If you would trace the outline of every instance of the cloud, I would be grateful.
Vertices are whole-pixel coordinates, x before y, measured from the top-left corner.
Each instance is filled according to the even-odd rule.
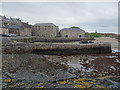
[[[119,2],[119,0],[83,0],[85,1],[81,0],[16,0],[18,1],[14,0],[0,0],[3,2]]]
[[[72,26],[74,25],[85,28],[85,29],[90,28],[89,30],[92,30],[98,28],[103,30],[106,32],[113,32],[114,29],[115,31],[117,27],[118,13],[118,4],[114,2],[77,2],[60,2],[62,3],[54,2],[17,2],[5,2],[3,3],[2,4],[3,10],[3,14],[9,17],[12,16],[12,17],[16,17],[20,18],[24,21],[27,21],[33,24],[40,22],[42,23],[48,22],[52,22],[60,26],[60,28],[62,28]],[[99,31],[101,31],[100,29]]]

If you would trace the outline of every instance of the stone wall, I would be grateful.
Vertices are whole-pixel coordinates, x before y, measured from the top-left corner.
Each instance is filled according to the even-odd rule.
[[[67,55],[82,54],[96,54],[107,53],[111,53],[111,45],[109,44],[101,44],[103,43],[99,44],[54,44],[50,43],[52,44],[25,44],[9,45],[3,46],[3,53],[9,53],[7,54],[16,53],[30,53],[39,54],[43,54],[58,55]]]
[[[9,30],[6,28],[0,28],[0,34],[9,34]]]
[[[24,30],[20,30],[20,36],[25,36],[30,35],[31,36],[32,35],[31,28],[24,28]]]
[[[21,30],[12,28],[10,29],[9,30],[9,34],[16,34],[18,37],[20,35],[20,31]]]
[[[58,26],[33,26],[32,31],[32,35],[34,36],[47,37],[56,37],[58,33]]]
[[[93,38],[63,38],[61,37],[57,38],[59,37],[55,38],[51,37],[52,38],[48,37],[50,38],[44,37],[43,38],[38,36],[39,37],[36,37],[32,36],[34,37],[20,39],[12,39],[17,41],[20,42],[31,42],[29,43],[38,42],[73,42],[85,40],[96,40]]]
[[[84,31],[80,31],[79,29],[79,31],[71,30],[62,30],[60,31],[61,37],[66,38],[84,38],[85,32]],[[66,37],[67,34],[68,37]]]

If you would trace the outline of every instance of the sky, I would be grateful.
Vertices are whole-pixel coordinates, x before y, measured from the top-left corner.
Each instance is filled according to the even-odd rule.
[[[36,23],[53,23],[59,26],[60,30],[63,28],[68,28],[72,26],[77,26],[86,31],[87,32],[97,32],[95,31],[102,33],[118,33],[118,3],[116,2],[2,2],[2,7],[0,10],[3,13],[0,13],[0,15],[4,15],[8,17],[19,18],[23,21],[28,22],[33,25]]]

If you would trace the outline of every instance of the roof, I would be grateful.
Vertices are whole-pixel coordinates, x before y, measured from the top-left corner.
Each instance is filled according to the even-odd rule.
[[[0,25],[0,28],[6,28],[6,26],[4,25]]]
[[[85,31],[79,28],[63,28],[62,31],[65,31],[63,30],[68,31],[84,31],[85,33]]]
[[[23,26],[27,28],[30,28],[30,25],[27,23],[23,23]]]
[[[19,29],[21,27],[18,25],[8,25],[7,28]]]
[[[0,15],[0,19],[1,18],[5,19],[7,17]]]
[[[38,23],[34,24],[34,26],[57,26],[55,24],[51,23]]]

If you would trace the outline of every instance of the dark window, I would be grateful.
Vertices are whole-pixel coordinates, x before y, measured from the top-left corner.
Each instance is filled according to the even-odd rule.
[[[82,35],[79,35],[79,37],[82,37]]]
[[[37,26],[35,26],[36,31],[37,30]]]
[[[45,31],[47,27],[48,26],[45,26]]]
[[[53,25],[52,28],[53,30]]]
[[[50,29],[50,26],[47,27]]]
[[[65,37],[68,37],[68,35],[65,35]]]

